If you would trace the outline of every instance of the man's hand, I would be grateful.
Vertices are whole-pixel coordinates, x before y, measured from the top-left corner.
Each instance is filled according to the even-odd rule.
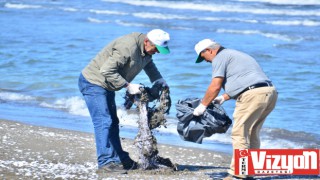
[[[221,95],[217,97],[212,101],[215,103],[221,105],[225,102],[225,99],[223,95]]]
[[[201,103],[194,109],[193,115],[198,116],[202,115],[205,111],[207,107],[205,106]]]
[[[141,94],[140,88],[143,86],[139,84],[133,84],[129,83],[126,88],[127,88],[127,89],[129,93],[130,94],[134,95],[135,94]]]
[[[162,87],[169,87],[165,80],[162,78],[159,79],[153,82],[156,84],[157,84],[157,83],[162,85]]]

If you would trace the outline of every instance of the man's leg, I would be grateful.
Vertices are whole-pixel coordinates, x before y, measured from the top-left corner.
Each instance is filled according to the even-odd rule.
[[[265,94],[264,98],[264,102],[266,105],[266,107],[264,111],[261,115],[259,119],[253,123],[251,128],[250,129],[250,149],[259,149],[260,147],[260,131],[262,127],[264,122],[267,117],[275,107],[278,95],[275,88],[273,87],[269,87],[271,88],[262,88],[257,90],[260,90],[260,93]]]
[[[99,86],[90,83],[81,75],[79,79],[79,88],[86,102],[94,127],[96,146],[98,165],[99,168],[111,162],[121,163],[118,155],[114,149],[112,144],[110,141],[110,133],[113,133],[112,118],[109,111],[108,102],[107,91],[103,88]]]
[[[266,93],[260,91],[266,88],[256,88],[258,89],[251,90],[244,93],[237,99],[236,105],[234,113],[234,122],[231,135],[232,139],[233,147],[233,153],[235,149],[247,149],[251,148],[251,142],[250,142],[252,134],[252,128],[257,121],[261,120],[259,125],[260,130],[265,118],[260,119],[268,107],[268,103],[266,101]],[[229,174],[234,175],[234,153],[233,156],[230,167]],[[259,137],[259,132],[255,130],[255,135]],[[238,176],[243,178],[247,176],[245,176]],[[255,143],[261,143],[256,141]]]
[[[124,151],[121,145],[121,143],[119,133],[119,120],[117,116],[117,110],[115,100],[115,93],[110,91],[108,91],[107,96],[108,101],[108,105],[110,113],[112,120],[112,127],[110,130],[110,135],[109,137],[111,144],[118,155],[121,161],[124,168],[124,169],[129,170],[137,169],[138,167],[136,162],[131,159],[128,152]]]
[[[109,136],[111,144],[116,152],[119,156],[121,160],[121,161],[125,160],[129,158],[129,156],[128,152],[124,151],[121,145],[121,143],[119,133],[119,120],[117,116],[117,110],[115,100],[115,92],[109,91],[107,91],[107,95],[109,111],[112,119],[112,123]]]

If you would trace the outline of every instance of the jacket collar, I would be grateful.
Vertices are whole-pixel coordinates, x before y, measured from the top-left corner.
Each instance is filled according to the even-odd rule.
[[[138,42],[140,46],[141,56],[143,57],[147,55],[144,50],[144,40],[146,37],[146,35],[145,34],[141,34],[141,36],[139,36],[139,38]]]
[[[224,49],[226,49],[222,46],[221,45],[216,54],[216,55],[222,51]]]

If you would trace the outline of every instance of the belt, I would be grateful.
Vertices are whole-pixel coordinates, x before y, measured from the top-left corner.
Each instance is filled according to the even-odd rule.
[[[246,88],[241,92],[240,91],[239,95],[249,90],[262,87],[271,87],[274,85],[270,82],[265,82],[261,83],[258,83],[250,86]]]

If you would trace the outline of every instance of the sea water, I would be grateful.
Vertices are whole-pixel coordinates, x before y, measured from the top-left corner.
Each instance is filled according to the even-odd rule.
[[[179,100],[191,97],[202,98],[211,80],[211,64],[207,63],[195,64],[196,54],[193,46],[200,40],[207,38],[214,39],[225,47],[239,50],[248,53],[256,59],[278,90],[279,98],[275,109],[268,117],[261,132],[262,148],[319,148],[320,142],[320,98],[319,94],[320,86],[320,0],[282,0],[217,0],[213,1],[197,0],[184,1],[100,0],[85,1],[47,0],[30,1],[26,0],[0,0],[0,118],[14,120],[34,125],[76,130],[93,133],[93,128],[89,114],[77,85],[78,77],[81,71],[102,48],[115,38],[133,32],[141,32],[145,33],[154,28],[160,28],[170,33],[171,39],[170,43],[171,55],[156,54],[153,58],[158,68],[169,85],[173,104],[168,119],[167,127],[162,127],[154,131],[158,142],[163,143],[202,148],[227,152],[231,152],[230,128],[226,134],[216,134],[204,139],[203,144],[197,144],[181,140],[176,130],[177,118],[174,104]],[[138,115],[135,108],[127,112],[123,107],[125,90],[117,91],[118,115],[120,119],[121,136],[133,139],[137,134],[137,121]],[[133,82],[151,86],[146,74],[142,71]],[[231,118],[234,110],[235,100],[224,102],[223,106]]]

